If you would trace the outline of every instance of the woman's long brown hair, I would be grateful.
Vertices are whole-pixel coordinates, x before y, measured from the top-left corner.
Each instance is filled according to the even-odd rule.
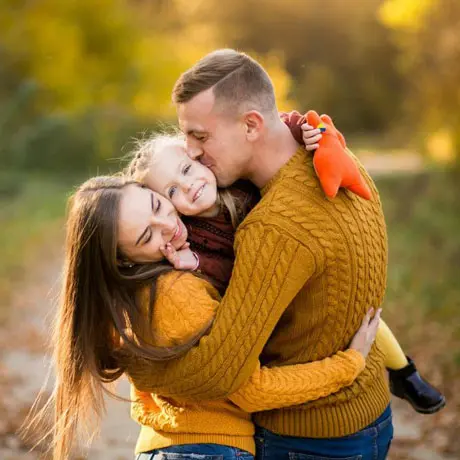
[[[128,186],[141,186],[134,181],[118,176],[100,176],[83,183],[69,200],[66,228],[65,259],[63,288],[53,334],[54,362],[56,370],[56,381],[53,393],[43,409],[30,415],[23,431],[29,433],[45,421],[47,410],[54,405],[53,460],[68,460],[73,442],[82,427],[85,435],[91,434],[104,411],[104,383],[114,382],[126,370],[122,364],[127,356],[139,356],[154,360],[166,360],[175,357],[191,348],[206,331],[203,331],[187,344],[172,348],[154,347],[144,341],[142,332],[148,324],[143,307],[137,302],[139,290],[150,285],[150,302],[148,315],[151,320],[156,281],[161,274],[173,270],[168,263],[145,264],[126,266],[120,263],[120,254],[117,247],[119,203],[123,189]]]

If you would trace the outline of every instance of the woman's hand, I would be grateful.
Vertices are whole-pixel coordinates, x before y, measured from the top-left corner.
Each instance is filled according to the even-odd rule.
[[[318,127],[317,129],[306,123],[301,126],[303,142],[304,142],[306,150],[309,151],[316,150],[319,146],[318,142],[322,137],[321,131]]]
[[[380,320],[381,310],[382,309],[378,309],[376,314],[372,317],[374,310],[373,308],[370,308],[367,313],[363,321],[361,326],[353,338],[349,347],[350,349],[354,349],[358,351],[366,358],[375,340],[376,335]]]
[[[173,265],[175,269],[182,270],[196,270],[199,265],[199,261],[198,257],[189,247],[189,243],[185,243],[178,251],[169,243],[164,246],[160,248],[165,258]]]

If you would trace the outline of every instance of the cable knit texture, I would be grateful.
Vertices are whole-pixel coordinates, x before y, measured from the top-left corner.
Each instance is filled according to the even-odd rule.
[[[174,444],[202,442],[202,437],[206,436],[207,442],[230,445],[253,452],[253,427],[248,413],[296,405],[328,395],[352,383],[364,368],[365,361],[362,355],[354,350],[348,350],[317,362],[277,368],[261,368],[259,363],[249,380],[234,394],[230,396],[230,401],[218,401],[194,403],[187,401],[163,397],[132,388],[132,416],[142,427],[135,452],[144,452]],[[150,332],[144,339],[155,346],[170,346],[184,343],[191,339],[212,321],[220,298],[218,294],[208,282],[188,273],[173,272],[160,278]],[[142,304],[148,313],[149,293],[147,289],[142,294]],[[199,301],[209,295],[217,301],[213,304],[208,302],[201,310]],[[184,301],[184,291],[196,299],[197,303]]]
[[[386,231],[380,201],[374,184],[360,164],[360,169],[373,193],[372,201],[365,201],[346,191],[340,191],[334,200],[325,199],[315,176],[311,159],[306,157],[304,149],[300,149],[262,190],[262,199],[238,228],[235,243],[236,260],[230,284],[219,306],[211,332],[184,356],[168,362],[152,362],[138,358],[129,360],[126,371],[138,389],[178,399],[192,401],[228,398],[250,378],[261,356],[262,366],[292,365],[324,359],[347,347],[369,306],[378,307],[382,302],[386,283],[387,249]],[[256,423],[283,435],[314,437],[344,436],[360,430],[378,417],[389,402],[389,392],[384,378],[383,353],[374,345],[366,361],[366,367],[352,385],[332,395],[297,407],[255,413]],[[184,301],[203,307],[206,300],[184,294]]]

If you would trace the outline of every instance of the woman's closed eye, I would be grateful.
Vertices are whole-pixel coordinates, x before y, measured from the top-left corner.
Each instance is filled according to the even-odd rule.
[[[151,204],[152,210],[154,213],[158,213],[161,208],[161,203],[159,199],[156,200],[156,204],[155,202],[154,195],[152,192],[151,197]]]
[[[184,174],[182,175],[186,175],[190,170],[192,165],[190,164],[186,165],[183,169],[182,173]]]
[[[153,233],[151,227],[147,227],[137,242],[136,246],[140,241],[142,246],[150,242]],[[161,202],[157,199],[155,203],[155,198],[153,193],[151,193],[151,207],[152,211],[156,214],[160,210],[161,206]]]
[[[141,245],[142,246],[146,244],[151,240],[152,236],[152,231],[151,227],[146,227],[142,234],[141,235],[137,240],[135,244],[135,246]]]
[[[150,242],[153,233],[151,227],[147,227],[144,232],[143,234],[137,242],[142,241],[142,245],[144,245]],[[161,208],[161,202],[159,199],[155,200],[155,197],[153,193],[151,193],[151,208],[153,213],[157,214]]]
[[[143,244],[144,245],[150,242],[152,237],[152,232],[151,228],[149,228],[147,237],[144,239]]]

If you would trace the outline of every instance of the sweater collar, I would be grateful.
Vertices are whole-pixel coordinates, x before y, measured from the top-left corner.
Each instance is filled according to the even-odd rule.
[[[260,191],[262,197],[279,181],[279,180],[283,178],[286,173],[293,165],[301,163],[305,161],[306,155],[305,148],[302,146],[297,149],[295,153],[288,161],[270,180]]]

